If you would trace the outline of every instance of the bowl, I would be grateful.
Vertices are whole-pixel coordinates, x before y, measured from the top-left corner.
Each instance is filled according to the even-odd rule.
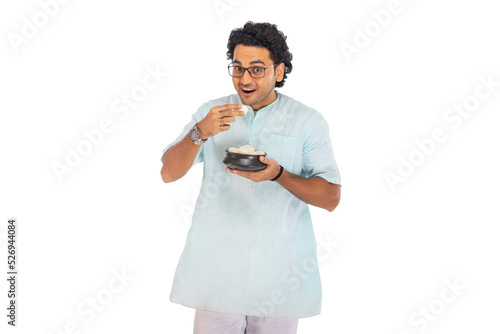
[[[260,162],[259,157],[262,156],[266,156],[266,154],[262,154],[258,155],[254,154],[245,154],[229,152],[226,148],[226,156],[223,161],[229,168],[244,171],[259,171],[265,169],[268,165]]]

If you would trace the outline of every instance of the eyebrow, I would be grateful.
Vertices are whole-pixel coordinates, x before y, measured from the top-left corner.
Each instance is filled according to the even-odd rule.
[[[251,62],[250,61],[250,65],[259,64],[265,65],[265,63],[263,61],[259,60],[255,60]],[[236,60],[234,60],[233,63],[236,63],[241,65],[242,63],[240,61]]]

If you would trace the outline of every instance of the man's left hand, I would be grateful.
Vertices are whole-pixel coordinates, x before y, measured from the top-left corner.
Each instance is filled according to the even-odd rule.
[[[264,156],[260,156],[259,159],[261,163],[267,164],[266,168],[260,171],[244,171],[233,169],[226,167],[226,170],[231,173],[245,177],[255,182],[255,183],[263,181],[268,181],[276,177],[279,173],[280,169],[279,165],[276,160],[272,159],[268,159],[268,158]]]

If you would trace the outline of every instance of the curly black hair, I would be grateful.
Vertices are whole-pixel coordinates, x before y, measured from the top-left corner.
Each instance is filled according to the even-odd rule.
[[[255,23],[250,21],[245,24],[243,28],[238,28],[231,31],[227,45],[228,49],[227,54],[227,59],[232,61],[235,47],[239,44],[246,46],[259,46],[264,47],[269,50],[271,59],[274,64],[284,63],[285,69],[283,80],[275,83],[275,87],[282,87],[288,74],[292,72],[292,55],[289,50],[286,41],[287,37],[282,32],[278,30],[276,25],[268,23]]]

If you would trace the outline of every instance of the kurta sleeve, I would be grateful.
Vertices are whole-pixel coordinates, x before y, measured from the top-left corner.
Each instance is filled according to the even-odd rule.
[[[205,105],[198,109],[198,111],[193,114],[190,122],[185,125],[180,135],[171,143],[163,149],[163,152],[161,157],[161,161],[163,161],[163,156],[170,148],[174,146],[180,142],[188,135],[189,131],[193,126],[204,118],[204,111]],[[203,143],[197,153],[192,165],[193,167],[197,163],[203,162]]]
[[[312,126],[307,131],[302,150],[302,171],[301,175],[307,178],[312,177],[321,177],[331,183],[341,185],[341,180],[340,175],[333,151],[329,134],[329,125],[321,114],[317,114],[319,115],[313,119]]]

